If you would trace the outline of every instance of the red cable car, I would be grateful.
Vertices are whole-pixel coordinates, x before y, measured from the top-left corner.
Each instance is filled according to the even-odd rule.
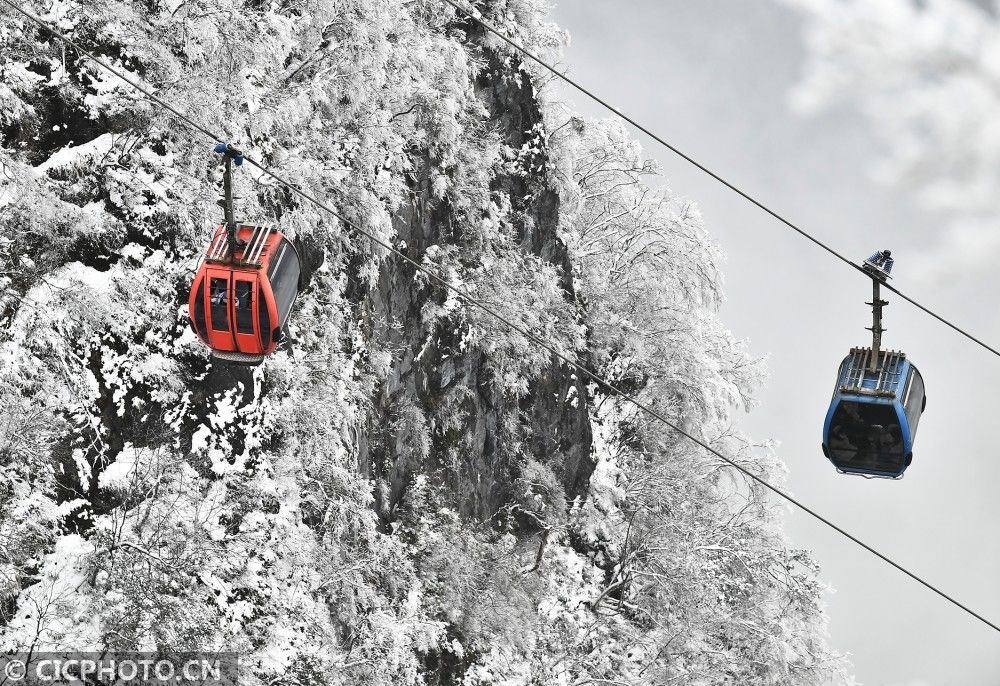
[[[257,225],[237,224],[233,218],[232,164],[241,165],[244,156],[237,149],[221,143],[214,151],[225,154],[225,197],[220,203],[225,208],[226,222],[218,228],[192,284],[189,300],[189,316],[195,333],[211,349],[214,357],[236,363],[256,365],[276,349],[300,288],[300,260],[294,245],[279,230]]]
[[[277,348],[299,290],[300,264],[297,252],[291,241],[275,229],[254,225],[238,226],[236,253],[230,252],[227,227],[223,225],[218,229],[192,285],[188,312],[195,332],[212,350],[214,357],[245,364],[258,364]]]

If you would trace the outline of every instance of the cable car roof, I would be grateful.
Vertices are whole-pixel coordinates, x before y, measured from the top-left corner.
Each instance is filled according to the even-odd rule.
[[[263,264],[264,251],[270,237],[277,232],[274,228],[250,224],[241,224],[237,230],[237,235],[242,234],[246,228],[252,231],[251,235],[242,249],[238,248],[234,255],[230,250],[228,236],[224,225],[219,229],[206,254],[206,261],[230,264],[242,267],[260,268]]]
[[[852,348],[843,364],[839,381],[839,389],[841,393],[866,395],[890,399],[894,399],[901,388],[906,359],[905,353],[898,351],[880,351],[875,371],[871,371],[872,348]]]

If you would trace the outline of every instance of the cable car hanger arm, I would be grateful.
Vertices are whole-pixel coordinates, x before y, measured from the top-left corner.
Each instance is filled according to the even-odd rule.
[[[240,150],[228,143],[218,143],[214,148],[214,152],[224,155],[224,194],[219,203],[224,208],[224,219],[227,230],[227,243],[230,256],[235,256],[237,248],[243,247],[238,237],[238,228],[235,218],[233,188],[233,166],[242,166],[245,157]]]

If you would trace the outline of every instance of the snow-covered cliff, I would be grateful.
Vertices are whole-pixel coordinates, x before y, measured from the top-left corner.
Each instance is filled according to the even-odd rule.
[[[126,86],[8,11],[0,10],[0,311],[6,334],[0,341],[0,649],[227,649],[242,653],[247,683],[412,684],[821,684],[837,678],[840,663],[827,651],[816,569],[806,553],[789,549],[764,493],[654,421],[604,394],[547,353],[265,177],[240,171],[241,216],[282,226],[303,252],[307,279],[284,347],[256,371],[214,365],[186,324],[186,291],[217,216],[218,162],[207,142]],[[760,370],[718,320],[720,257],[692,204],[659,188],[653,169],[619,123],[583,121],[552,100],[540,72],[437,0],[153,0],[149,2],[31,0],[24,6],[80,42],[382,238],[771,479],[782,478],[776,458],[731,432],[731,413],[750,404]],[[537,0],[480,2],[482,13],[535,51],[552,54],[563,40]]]

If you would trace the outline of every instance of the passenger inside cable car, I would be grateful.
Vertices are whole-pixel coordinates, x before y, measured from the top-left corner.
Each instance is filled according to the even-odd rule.
[[[829,449],[834,463],[843,463],[855,468],[898,473],[904,466],[905,456],[901,429],[893,406],[888,404],[870,404],[843,399],[839,404],[831,420]]]

